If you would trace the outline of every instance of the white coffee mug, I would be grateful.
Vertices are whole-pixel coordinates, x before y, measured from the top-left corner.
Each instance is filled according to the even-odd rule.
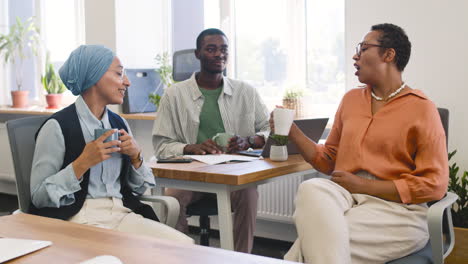
[[[289,133],[290,128],[294,119],[294,117],[295,111],[290,109],[282,108],[276,108],[275,107],[273,116],[274,126],[274,134],[287,136]]]

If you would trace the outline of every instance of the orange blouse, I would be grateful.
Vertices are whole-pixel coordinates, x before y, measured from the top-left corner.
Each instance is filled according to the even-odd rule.
[[[447,191],[448,181],[448,158],[445,134],[437,109],[432,101],[428,99],[422,91],[414,89],[410,89],[401,93],[382,107],[373,116],[371,110],[371,96],[370,87],[352,89],[344,96],[336,114],[334,124],[325,145],[318,145],[316,158],[310,163],[318,170],[329,175],[335,170],[347,171],[353,173],[363,170],[368,172],[380,179],[393,181],[403,203],[411,203],[416,204],[441,199]]]

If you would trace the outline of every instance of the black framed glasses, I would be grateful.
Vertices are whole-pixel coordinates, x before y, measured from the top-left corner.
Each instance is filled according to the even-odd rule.
[[[356,54],[359,58],[361,56],[362,50],[364,46],[373,47],[384,47],[384,46],[377,44],[373,44],[362,42],[360,43],[358,43],[356,47]]]

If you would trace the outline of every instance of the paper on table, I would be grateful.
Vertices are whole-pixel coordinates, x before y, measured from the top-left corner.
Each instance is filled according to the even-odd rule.
[[[53,243],[50,241],[46,241],[34,240],[22,239],[4,238],[0,238],[0,263],[25,255],[51,245]]]
[[[195,160],[212,165],[231,161],[250,161],[262,159],[259,157],[253,157],[237,155],[221,154],[212,154],[210,155],[186,155],[184,156],[189,157]]]
[[[101,255],[103,256],[98,256],[80,263],[81,264],[122,264],[122,261],[118,258],[114,256],[108,255]]]

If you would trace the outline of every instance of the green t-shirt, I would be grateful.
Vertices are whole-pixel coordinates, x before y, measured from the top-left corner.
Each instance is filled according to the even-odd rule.
[[[204,103],[201,110],[199,120],[200,121],[197,138],[197,144],[201,144],[208,139],[211,138],[218,133],[222,133],[226,131],[225,130],[222,118],[220,112],[218,103],[218,99],[220,95],[223,91],[223,87],[218,87],[220,88],[214,90],[210,90],[199,87],[200,90],[204,97]]]

